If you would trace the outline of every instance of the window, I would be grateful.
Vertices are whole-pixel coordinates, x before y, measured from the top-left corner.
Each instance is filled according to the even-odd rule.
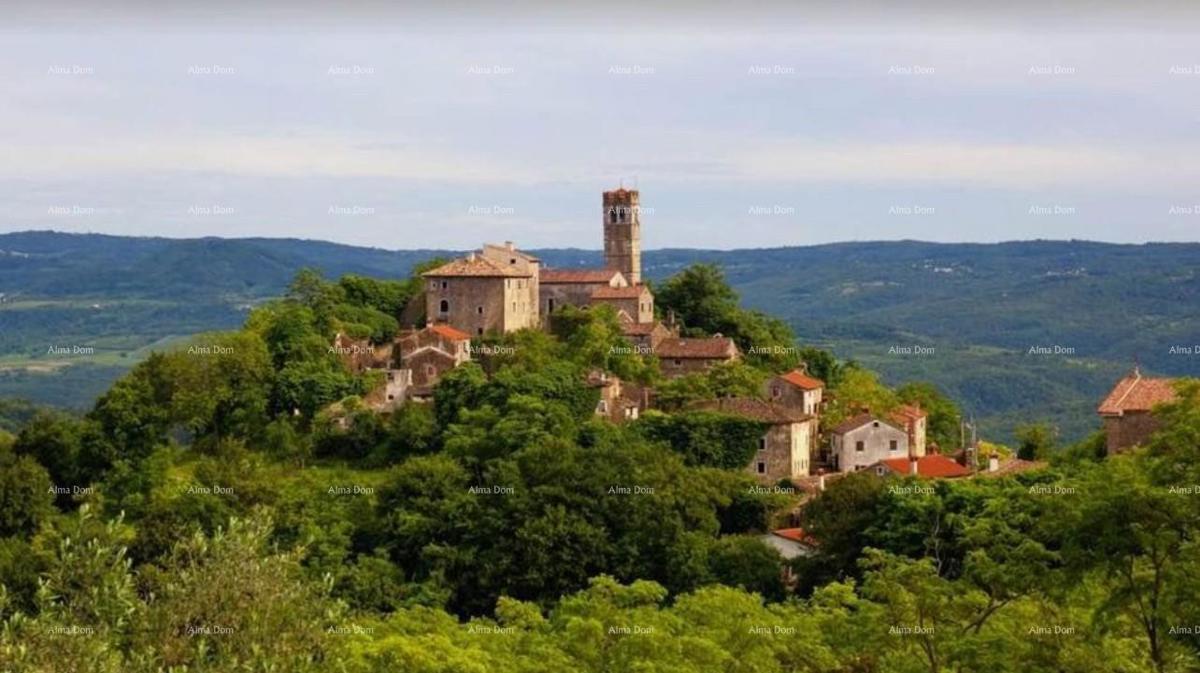
[[[517,261],[515,258],[510,258],[510,265],[515,265]]]
[[[444,290],[448,289],[448,281],[443,280],[442,282],[441,280],[441,289]]]
[[[547,302],[547,308],[548,312],[553,312],[553,311],[555,307],[555,301],[553,298],[549,298]]]
[[[858,452],[863,452],[865,448],[864,443],[863,441],[856,441],[855,447],[855,451]]]
[[[444,314],[449,312],[449,304],[448,300],[441,300],[439,306],[439,312]]]
[[[517,309],[517,302],[513,301],[515,302],[512,302],[512,310],[515,312]]]
[[[889,440],[889,451],[894,452],[898,450],[898,444],[897,440]]]
[[[431,364],[426,364],[424,368],[425,372],[427,378],[432,378],[436,376],[437,372],[435,367]]]
[[[598,404],[598,412],[602,414],[608,414],[608,403],[604,400],[600,400]]]
[[[766,474],[766,463],[760,460],[757,464],[757,474]]]
[[[617,216],[616,211],[617,210],[614,209],[610,210],[610,223],[616,223],[617,221]]]
[[[767,438],[762,436],[759,440],[759,451],[765,451],[767,447]]]
[[[779,398],[781,395],[781,389],[777,386],[772,386],[772,398]]]
[[[876,474],[881,477],[884,476],[885,472],[885,468],[882,466],[878,466],[876,469]]]
[[[878,428],[880,425],[878,421],[874,421],[876,422],[873,422],[873,427]]]
[[[477,328],[477,334],[480,336],[482,336],[484,332],[484,330],[482,327],[478,327],[480,328]]]
[[[484,310],[483,306],[478,306],[477,309],[477,314],[479,315],[483,315],[484,311]]]
[[[681,359],[674,359],[673,362],[674,366],[678,367],[682,365],[682,363]]]

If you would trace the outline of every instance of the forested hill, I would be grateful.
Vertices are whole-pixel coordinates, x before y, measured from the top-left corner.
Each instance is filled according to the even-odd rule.
[[[1093,408],[1100,396],[1137,358],[1147,370],[1165,374],[1200,374],[1200,273],[1200,244],[1113,245],[1078,241],[1038,241],[995,244],[941,244],[901,241],[730,251],[667,249],[644,253],[647,277],[660,280],[693,262],[720,263],[746,304],[786,319],[804,340],[863,362],[893,383],[911,379],[931,380],[981,418],[983,428],[1002,435],[1016,422],[1043,419],[1057,424],[1064,437],[1078,437],[1095,424]],[[317,267],[330,277],[353,273],[385,278],[403,278],[413,264],[450,251],[391,251],[291,239],[165,239],[29,232],[0,235],[0,394],[82,407],[130,363],[156,343],[200,331],[236,327],[252,304],[280,293],[299,267]],[[29,368],[51,342],[95,344],[98,356],[61,367]],[[547,264],[561,267],[598,265],[600,252],[578,250],[535,250]],[[1048,348],[1049,355],[1028,352],[1034,346]]]

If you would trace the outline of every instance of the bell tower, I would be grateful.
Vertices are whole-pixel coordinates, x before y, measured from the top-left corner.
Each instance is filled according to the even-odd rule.
[[[622,188],[603,192],[603,213],[605,268],[619,270],[631,285],[639,285],[641,280],[640,218],[639,191]]]

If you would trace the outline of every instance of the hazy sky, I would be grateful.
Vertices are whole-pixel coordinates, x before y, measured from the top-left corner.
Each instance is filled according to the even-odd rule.
[[[514,240],[526,247],[567,246],[599,248],[600,191],[623,183],[641,188],[645,246],[756,247],[868,239],[987,241],[1035,238],[1079,238],[1122,242],[1200,240],[1200,44],[1192,17],[1145,12],[1087,24],[1029,7],[1010,17],[942,17],[928,7],[920,15],[800,15],[748,5],[738,21],[723,13],[643,15],[634,6],[613,5],[610,12],[537,21],[536,8],[516,18],[489,14],[408,16],[312,11],[286,21],[272,15],[158,15],[131,9],[121,19],[28,13],[0,35],[0,232],[39,229],[180,237],[205,235],[303,237],[390,248],[474,246],[485,240]]]

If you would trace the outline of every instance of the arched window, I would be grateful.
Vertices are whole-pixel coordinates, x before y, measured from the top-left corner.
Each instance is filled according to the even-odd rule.
[[[615,208],[610,210],[610,223],[617,223],[617,213]]]
[[[449,301],[444,299],[440,301],[439,310],[440,313],[449,313]]]

